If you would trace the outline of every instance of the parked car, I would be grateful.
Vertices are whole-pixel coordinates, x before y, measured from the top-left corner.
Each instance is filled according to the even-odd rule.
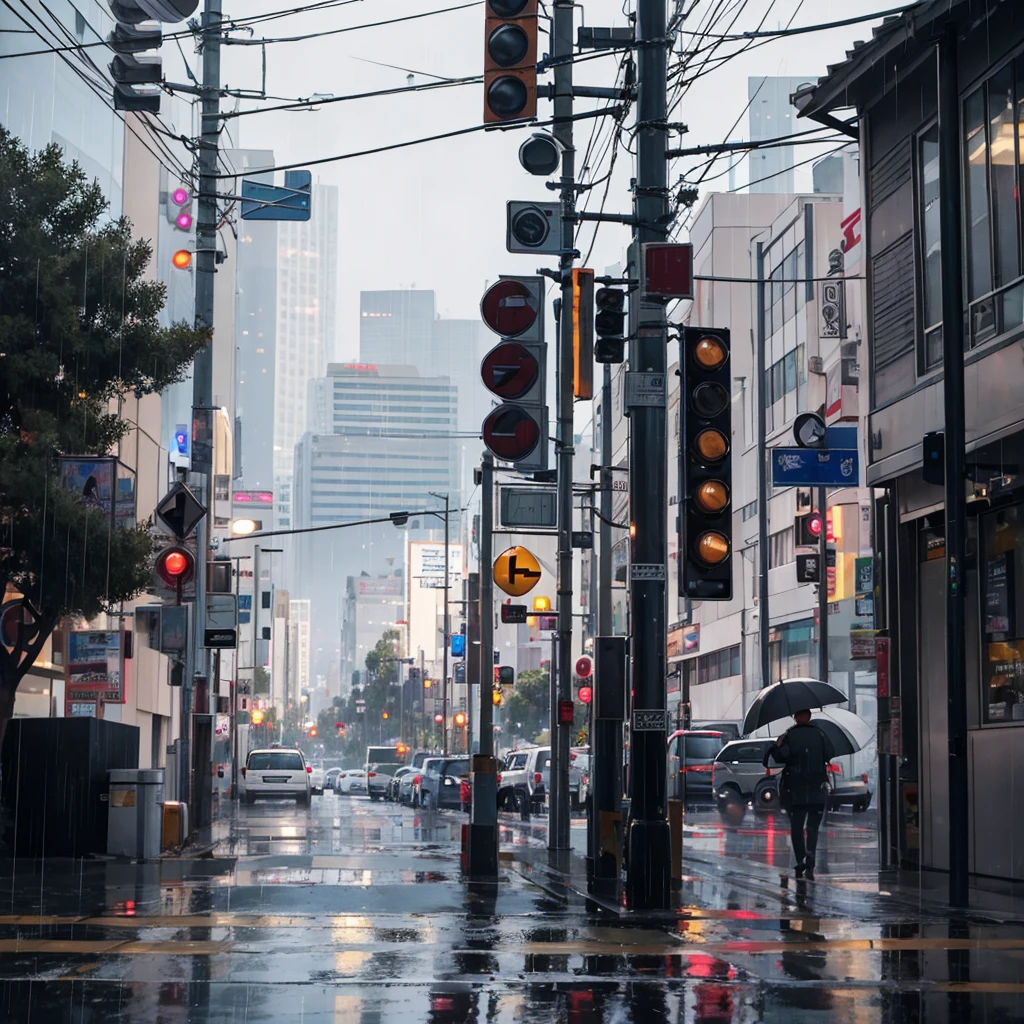
[[[311,792],[310,777],[312,770],[299,750],[278,747],[250,751],[242,771],[246,803],[251,805],[260,797],[291,797],[301,804],[309,805]]]
[[[434,764],[443,759],[439,756],[425,759],[423,764],[414,777],[411,794],[411,806],[416,807],[422,807],[423,785],[428,771]]]
[[[406,775],[417,772],[415,768],[411,766],[405,766],[398,769],[390,779],[388,784],[385,790],[384,799],[390,802],[398,802],[399,798],[401,782]]]
[[[420,806],[430,809],[449,807],[459,808],[460,803],[459,778],[469,773],[469,757],[443,757],[429,759],[426,763],[420,785]]]
[[[546,789],[547,775],[552,749],[548,746],[532,746],[515,750],[508,753],[498,775],[498,809],[515,810],[518,806],[517,801],[520,794],[526,793],[530,800],[532,810],[536,811],[543,807]]]
[[[854,812],[865,812],[870,805],[873,795],[869,782],[869,777],[867,773],[848,779],[844,777],[841,766],[833,762],[829,767],[832,778],[832,786],[829,802],[830,809],[836,809],[848,804]]]
[[[741,739],[743,737],[742,724],[738,722],[729,721],[704,721],[692,723],[690,727],[692,730],[703,731],[712,731],[719,732],[723,734],[727,742]]]
[[[372,801],[383,799],[389,780],[398,769],[404,765],[404,759],[398,752],[398,748],[393,745],[388,746],[371,746],[367,748],[365,773],[367,785],[367,791]]]
[[[310,773],[310,787],[312,795],[323,795],[325,783],[325,773],[322,767],[313,767]]]
[[[727,738],[723,732],[716,730],[678,730],[670,735],[667,743],[669,794],[672,798],[684,800],[689,804],[704,802],[713,803],[712,767],[716,757],[726,744]]]
[[[739,740],[728,743],[717,753],[712,766],[711,780],[717,806],[723,816],[730,817],[738,810],[752,804],[757,813],[764,813],[777,808],[779,804],[777,778],[782,766],[773,761],[769,763],[770,775],[763,765],[764,756],[774,743],[772,738]]]
[[[399,780],[399,787],[398,802],[404,805],[410,806],[414,806],[414,798],[416,794],[416,788],[419,784],[422,778],[422,768],[413,768],[413,770],[401,776]]]
[[[367,789],[366,782],[366,773],[361,769],[353,769],[345,772],[340,776],[337,784],[340,793],[349,794],[361,794],[366,793]]]
[[[332,767],[325,774],[325,788],[337,791],[337,780],[345,771],[338,767]]]
[[[585,808],[588,793],[591,756],[588,748],[582,748],[578,751],[570,751],[570,770],[569,789],[571,809],[578,812]]]

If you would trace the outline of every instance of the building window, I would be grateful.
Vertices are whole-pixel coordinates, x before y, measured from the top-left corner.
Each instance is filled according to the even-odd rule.
[[[732,647],[719,650],[684,663],[687,669],[696,662],[696,679],[691,673],[689,682],[706,683],[713,682],[720,679],[741,674],[741,652],[739,644]]]
[[[921,265],[922,269],[922,294],[921,309],[924,344],[921,361],[923,371],[927,371],[942,362],[942,325],[939,162],[938,155],[938,127],[934,124],[920,136],[918,142],[918,209]]]
[[[984,516],[981,525],[981,541],[984,558],[982,581],[982,710],[984,723],[1024,722],[1024,607],[1015,599],[1018,592],[1024,593],[1024,505],[1014,505]]]
[[[757,500],[749,503],[741,508],[742,520],[745,522],[757,516]]]
[[[769,537],[769,568],[775,568],[795,561],[794,534],[793,526],[787,528],[774,534]]]

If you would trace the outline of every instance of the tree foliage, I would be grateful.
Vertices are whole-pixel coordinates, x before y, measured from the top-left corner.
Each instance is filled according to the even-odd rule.
[[[543,670],[526,670],[519,673],[514,689],[504,704],[504,720],[509,724],[508,729],[519,737],[533,742],[549,726],[549,673]]]
[[[100,189],[76,163],[66,164],[57,145],[33,154],[0,125],[0,588],[12,587],[34,604],[46,635],[62,615],[75,611],[89,618],[137,595],[149,581],[152,546],[147,526],[109,529],[101,511],[80,503],[59,487],[58,460],[62,455],[105,455],[131,427],[118,412],[124,398],[156,393],[184,377],[195,354],[210,342],[210,334],[183,322],[162,328],[159,317],[166,300],[165,285],[143,277],[153,254],[150,242],[134,238],[128,220],[104,220],[107,204]],[[0,648],[0,704],[13,704],[13,689],[34,660]]]

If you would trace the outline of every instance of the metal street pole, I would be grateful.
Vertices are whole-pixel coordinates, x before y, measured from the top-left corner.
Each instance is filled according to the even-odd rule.
[[[769,609],[768,550],[768,458],[758,458],[758,488],[757,492],[759,573],[758,580],[759,649],[762,688],[770,685]],[[756,244],[756,359],[757,435],[758,451],[765,454],[767,445],[765,376],[766,370],[766,333],[765,310],[766,289],[763,244],[759,240]]]
[[[553,135],[563,147],[561,174],[561,247],[560,270],[561,297],[558,310],[557,351],[557,429],[556,433],[558,538],[557,594],[558,656],[555,695],[550,715],[552,759],[550,773],[548,848],[552,853],[570,850],[570,824],[568,784],[571,723],[562,724],[559,720],[559,702],[571,701],[572,659],[572,489],[574,446],[573,344],[573,313],[572,272],[574,259],[575,205],[575,154],[573,146],[572,61],[566,59],[554,67],[554,114]],[[569,59],[573,53],[574,3],[570,0],[554,0],[552,16],[552,57]]]
[[[202,73],[201,136],[198,156],[199,184],[196,224],[196,243],[195,320],[197,326],[212,331],[214,324],[214,275],[216,271],[216,234],[217,218],[216,175],[218,171],[221,25],[221,0],[205,0],[202,28],[203,52]],[[192,727],[194,674],[202,674],[208,678],[208,655],[204,646],[205,596],[209,535],[209,518],[203,518],[197,529],[196,597],[193,612],[195,626],[193,635],[194,671],[185,673],[181,695],[181,734],[179,748],[179,785],[182,798],[191,806],[193,783],[191,741]],[[203,426],[212,415],[213,397],[213,341],[193,358],[193,408],[201,411],[197,421]],[[212,452],[208,446],[209,436],[203,429],[200,439],[203,446],[192,450],[200,458],[195,467],[201,502],[208,507],[211,499]],[[191,820],[198,820],[198,815],[193,813]]]
[[[940,239],[942,247],[942,284],[945,450],[946,678],[948,707],[949,791],[949,903],[956,908],[969,906],[969,803],[966,629],[964,581],[966,570],[966,492],[963,288],[963,249],[961,237],[961,182],[957,39],[955,30],[948,28],[938,45],[938,121],[941,194],[940,213]]]
[[[667,451],[666,408],[662,405],[631,407],[629,487],[632,543],[630,594],[633,637],[632,652],[633,727],[631,731],[629,855],[626,898],[633,909],[668,909],[670,901],[671,840],[667,814],[667,769],[665,729],[636,729],[641,711],[666,713]],[[666,0],[637,0],[636,42],[638,51],[637,174],[634,190],[635,239],[638,258],[642,259],[642,244],[665,240],[670,220],[668,199],[666,145],[668,36]],[[637,337],[630,340],[630,371],[648,374],[666,374],[667,326],[664,302],[644,300],[637,290],[633,296],[640,301]]]
[[[494,625],[493,538],[493,456],[485,452],[481,467],[481,529],[479,556],[479,638],[480,657],[474,661],[479,666],[478,673],[480,719],[479,728],[479,753],[472,756],[471,814],[469,844],[469,874],[476,878],[496,879],[498,870],[497,795],[496,765],[494,750],[492,686],[484,684],[493,676]]]
[[[450,542],[449,517],[449,494],[445,493],[444,498],[445,502],[444,523],[445,530],[444,545],[444,598],[443,621],[444,640],[443,659],[442,702],[443,721],[442,726],[442,755],[447,755],[449,751],[449,732],[448,721],[449,711],[448,688],[450,632],[449,603],[449,546]]]
[[[829,602],[828,591],[828,577],[827,564],[828,560],[827,517],[827,489],[823,486],[818,488],[818,506],[820,511],[822,528],[819,543],[820,580],[818,596],[819,634],[819,678],[824,681],[828,681],[828,648],[829,644],[828,611]]]
[[[612,548],[611,529],[613,497],[613,475],[611,469],[613,438],[612,407],[612,372],[610,363],[603,365],[603,376],[601,397],[600,488],[600,502],[601,524],[599,535],[598,584],[598,600],[597,605],[598,621],[597,636],[608,636],[613,634],[612,589],[612,571],[611,556]]]

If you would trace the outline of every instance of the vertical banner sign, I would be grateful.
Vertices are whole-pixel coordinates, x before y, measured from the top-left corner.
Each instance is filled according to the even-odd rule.
[[[123,680],[122,634],[118,631],[72,631],[68,637],[68,654],[65,671],[65,713],[69,715],[67,705],[77,702],[125,703]]]

